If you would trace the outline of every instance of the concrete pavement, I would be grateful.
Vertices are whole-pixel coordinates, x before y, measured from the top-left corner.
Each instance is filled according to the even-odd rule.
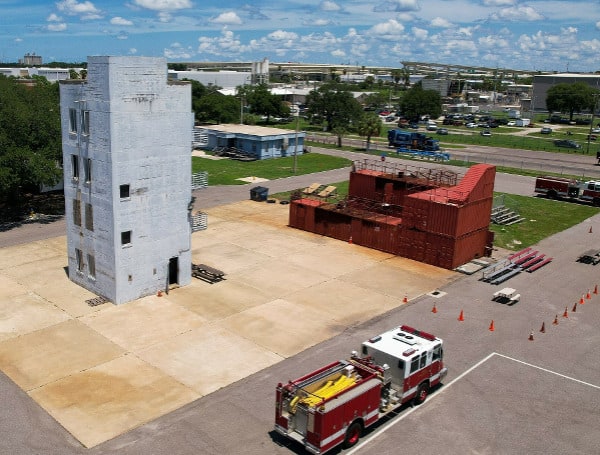
[[[345,328],[402,305],[403,297],[414,298],[458,278],[456,273],[287,227],[288,206],[248,201],[208,209],[209,229],[192,235],[193,262],[209,264],[226,272],[226,280],[213,285],[196,279],[189,286],[169,291],[169,295],[146,297],[121,306],[105,304],[91,308],[85,301],[96,296],[69,281],[66,274],[66,240],[60,237],[0,249],[0,369],[85,447],[92,447],[150,421],[343,332]]]

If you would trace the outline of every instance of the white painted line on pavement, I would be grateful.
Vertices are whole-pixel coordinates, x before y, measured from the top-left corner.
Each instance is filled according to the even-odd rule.
[[[396,417],[388,423],[382,426],[382,428],[377,430],[372,436],[355,446],[352,450],[348,451],[346,455],[350,455],[355,453],[374,439],[379,435],[386,431],[407,417],[420,407],[412,407],[411,409]],[[484,363],[497,353],[491,353],[468,369],[444,386],[441,390],[430,396],[427,402],[431,401],[433,399],[446,390],[456,382]]]
[[[496,355],[525,365],[545,372],[550,373],[569,380],[588,386],[593,388],[600,389],[600,386],[585,382],[553,371],[542,367],[525,362],[499,353],[493,353]]]
[[[593,388],[600,389],[600,386],[585,382],[542,367],[525,362],[499,353],[493,352],[478,362],[458,376],[449,383],[444,385],[442,389],[430,396],[426,403],[430,401],[446,390],[455,383],[493,357],[498,356],[545,372],[553,374],[558,376]],[[368,444],[378,436],[395,425],[418,409],[420,407],[412,407],[411,409],[396,417],[376,431],[375,431],[373,435],[359,443],[352,449],[344,455],[352,455]]]

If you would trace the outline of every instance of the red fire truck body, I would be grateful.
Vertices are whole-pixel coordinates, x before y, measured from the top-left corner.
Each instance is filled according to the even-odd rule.
[[[348,448],[357,443],[363,430],[402,405],[412,400],[416,404],[423,403],[431,388],[439,383],[448,372],[443,363],[443,341],[433,335],[403,325],[362,343],[362,357],[355,350],[349,359],[332,363],[286,384],[277,384],[276,395],[275,431],[302,444],[312,454],[321,454],[341,444]]]
[[[535,189],[535,193],[542,194],[549,198],[554,199],[559,198],[589,202],[595,205],[600,205],[600,182],[592,181],[588,181],[584,182],[573,179],[547,176],[540,176],[536,178]]]

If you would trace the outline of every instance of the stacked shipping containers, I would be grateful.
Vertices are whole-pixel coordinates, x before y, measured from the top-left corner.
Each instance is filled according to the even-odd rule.
[[[470,168],[457,185],[446,185],[409,173],[392,173],[370,169],[353,170],[350,175],[349,196],[345,201],[333,204],[311,199],[297,199],[290,206],[290,226],[346,241],[351,239],[354,243],[369,247],[448,269],[453,269],[473,259],[490,254],[494,236],[489,230],[495,175],[495,166],[480,164]],[[357,199],[363,201],[358,209]],[[364,204],[365,199],[371,204]]]

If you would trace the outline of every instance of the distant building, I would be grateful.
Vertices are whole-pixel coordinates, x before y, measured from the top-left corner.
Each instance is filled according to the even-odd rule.
[[[208,125],[194,128],[206,135],[204,149],[211,150],[219,148],[227,148],[239,150],[246,155],[259,159],[276,158],[304,154],[304,146],[305,132],[301,131],[297,133],[289,130],[249,125],[222,124],[218,125]]]
[[[42,64],[42,57],[35,54],[35,53],[31,54],[27,53],[23,58],[24,59],[19,59],[19,64],[21,64],[27,66],[41,66]]]
[[[189,208],[191,199],[191,144],[193,121],[190,83],[168,83],[166,60],[162,58],[97,56],[88,58],[87,80],[62,81],[60,85],[62,134],[67,230],[68,273],[71,280],[94,293],[118,304],[156,293],[173,285],[188,285],[191,280],[191,233]]]
[[[532,109],[535,111],[547,111],[546,100],[548,90],[555,85],[562,83],[566,83],[570,84],[578,82],[586,83],[596,90],[600,90],[600,75],[596,74],[585,74],[564,73],[560,74],[540,75],[534,75],[533,86],[533,93],[531,98]]]

